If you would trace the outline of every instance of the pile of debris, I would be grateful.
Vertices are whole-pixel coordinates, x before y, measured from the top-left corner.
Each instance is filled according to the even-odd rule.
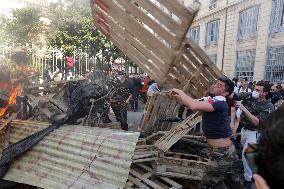
[[[162,95],[154,95],[147,102],[143,117],[140,123],[139,129],[142,134],[137,143],[132,162],[130,173],[128,178],[127,185],[130,188],[184,188],[186,185],[192,187],[202,179],[206,166],[213,164],[206,157],[209,148],[206,142],[205,137],[197,135],[189,135],[189,133],[194,133],[195,126],[199,124],[201,118],[199,114],[195,113],[181,121],[177,122],[172,122],[180,119],[170,119],[170,117],[174,118],[180,108],[180,106],[177,102]],[[155,131],[150,134],[149,135],[150,131]]]
[[[68,121],[65,123],[70,124],[79,125],[98,126],[105,127],[105,124],[112,128],[119,128],[117,123],[111,123],[107,124],[103,122],[102,116],[108,116],[111,97],[113,91],[107,79],[104,79],[105,83],[99,83],[85,78],[72,80],[53,82],[31,85],[24,87],[24,94],[25,98],[28,103],[24,103],[29,107],[21,107],[24,109],[29,109],[29,116],[27,116],[24,110],[24,116],[20,118],[23,119],[55,123],[53,122],[61,122]]]

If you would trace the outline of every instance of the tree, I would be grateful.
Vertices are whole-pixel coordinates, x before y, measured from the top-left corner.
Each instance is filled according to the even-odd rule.
[[[53,47],[60,49],[66,54],[70,54],[79,49],[87,53],[91,56],[95,56],[101,54],[106,62],[109,63],[117,58],[121,58],[128,62],[133,64],[131,60],[126,56],[110,41],[102,34],[97,30],[93,22],[90,8],[89,1],[82,1],[69,0],[65,1],[60,1],[52,6],[50,10],[50,15],[48,16],[51,20],[51,29],[49,35],[49,44]]]
[[[0,15],[0,41],[2,46],[5,43],[9,42],[10,37],[9,39],[8,34],[8,33],[6,29],[7,28],[7,24],[8,20],[4,15]]]
[[[7,24],[7,31],[11,37],[12,40],[16,43],[23,45],[29,44],[30,45],[39,45],[41,44],[40,35],[44,30],[44,26],[42,22],[40,21],[41,13],[40,9],[39,9],[32,7],[28,7],[26,8],[16,9],[12,11],[13,17]]]

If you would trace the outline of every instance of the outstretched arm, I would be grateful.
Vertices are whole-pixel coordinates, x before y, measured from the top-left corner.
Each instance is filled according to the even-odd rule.
[[[187,95],[182,91],[178,89],[173,89],[167,92],[169,95],[174,97],[177,101],[194,111],[209,112],[215,111],[212,105],[207,101],[199,101],[190,97]]]

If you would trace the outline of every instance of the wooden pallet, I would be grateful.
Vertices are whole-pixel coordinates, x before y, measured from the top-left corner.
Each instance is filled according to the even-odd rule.
[[[193,41],[187,39],[186,34],[198,9],[199,5],[196,0],[190,7],[186,7],[177,1],[171,0],[158,0],[154,2],[150,0],[127,0],[92,0],[91,5],[96,27],[108,38],[123,52],[156,81],[163,84],[168,87],[174,87],[186,90],[192,96],[198,98],[204,95],[209,87],[222,73],[216,67],[203,50],[196,45]]]
[[[156,189],[180,189],[183,187],[182,186],[171,179],[166,177],[154,175],[154,171],[151,167],[150,165],[143,163],[136,163],[131,165],[130,173],[128,179],[127,183],[126,188],[137,188]]]
[[[134,163],[143,162],[147,162],[157,160],[159,151],[152,145],[137,145],[135,150],[134,152],[134,156],[132,158],[132,162]]]
[[[46,94],[44,93],[53,94],[57,92],[64,87],[66,83],[70,82],[75,81],[85,80],[85,78],[80,78],[78,79],[68,80],[56,81],[48,82],[40,84],[34,84],[28,85],[24,87],[25,94],[29,95],[38,96],[42,96]]]
[[[206,167],[210,164],[209,162],[199,161],[193,160],[183,159],[180,157],[158,157],[160,158],[156,160],[155,170],[155,174],[158,175],[175,178],[179,178],[193,180],[201,180],[203,176]]]
[[[164,95],[154,94],[152,95],[154,96],[149,97],[144,110],[142,118],[139,125],[138,130],[141,131],[151,130],[153,126],[157,127],[154,131],[154,132],[170,130],[172,123],[170,122],[164,122],[160,124],[156,122],[158,120],[162,118],[169,117],[176,117],[179,109],[180,108],[180,104],[175,101],[176,100],[171,99]]]
[[[177,125],[170,130],[163,136],[158,140],[155,142],[154,146],[159,149],[165,152],[166,151],[174,144],[184,136],[192,129],[196,126],[195,125],[201,121],[201,117],[198,112],[197,112],[187,118],[182,122]]]

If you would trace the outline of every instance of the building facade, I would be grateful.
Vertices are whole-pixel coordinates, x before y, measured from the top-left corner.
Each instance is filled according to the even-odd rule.
[[[246,77],[250,80],[258,81],[263,79],[275,82],[284,82],[284,0],[199,0],[201,7],[187,35],[192,38],[209,56],[216,65],[221,70],[228,76],[232,78],[237,76],[240,78]]]

